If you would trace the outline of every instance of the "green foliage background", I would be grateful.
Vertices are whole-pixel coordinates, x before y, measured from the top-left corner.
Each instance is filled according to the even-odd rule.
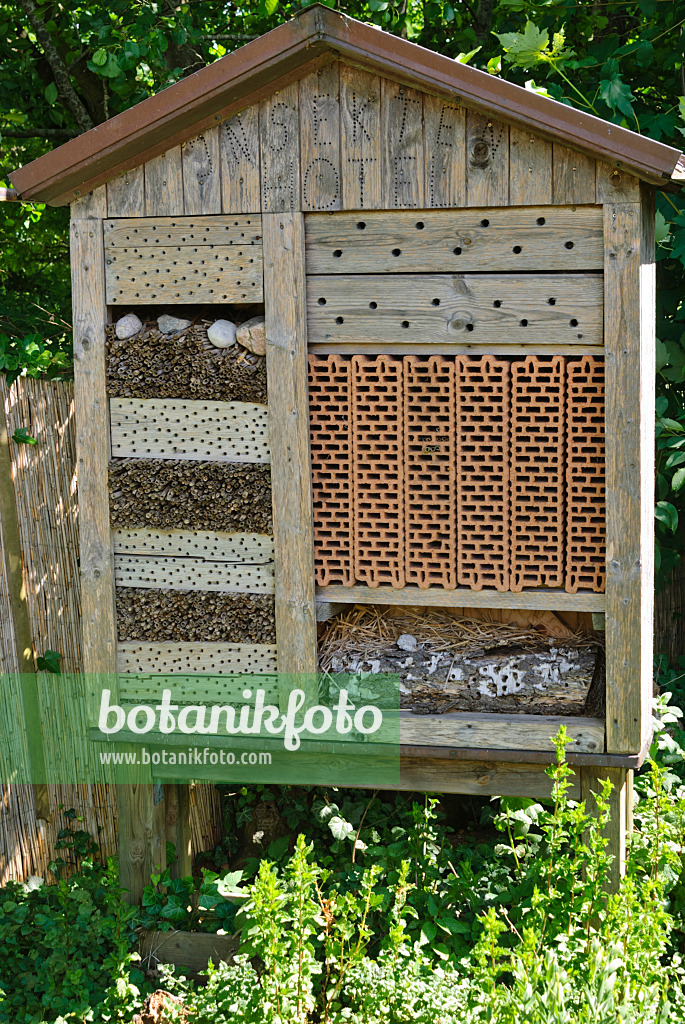
[[[85,3],[20,0],[0,3],[0,179],[6,183],[9,171],[166,87],[293,16],[305,3],[258,0],[242,4],[212,0],[113,0]],[[331,6],[430,48],[672,145],[684,146],[685,78],[683,67],[685,0],[451,0],[325,0]],[[0,368],[11,378],[24,369],[33,375],[70,372],[70,302],[67,233],[68,211],[6,203],[0,209]],[[685,198],[659,193],[657,197],[658,276],[657,375],[657,562],[662,580],[678,562],[683,544],[679,521],[685,507],[685,307]]]

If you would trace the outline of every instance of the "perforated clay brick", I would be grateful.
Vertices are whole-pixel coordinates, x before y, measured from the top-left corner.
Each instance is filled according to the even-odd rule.
[[[510,528],[509,517],[510,488],[509,479],[509,415],[510,363],[488,355],[481,357],[458,356],[456,360],[457,398],[456,402],[458,515],[458,583],[479,591],[485,586],[493,586],[501,592],[509,589]]]
[[[354,474],[354,560],[356,580],[373,587],[385,584],[399,589],[405,582],[404,557],[404,502],[402,386],[403,364],[401,357],[355,355],[352,359],[353,374]]]
[[[604,365],[602,359],[587,356],[567,361],[567,442],[566,461],[567,509],[566,532],[566,591],[573,593],[580,589],[604,592],[606,577],[605,524],[605,452]]]
[[[309,406],[314,514],[314,540],[316,581],[318,585],[341,584],[350,587],[354,582],[352,540],[352,480],[351,359],[336,355],[320,356],[309,354]]]
[[[564,516],[563,504],[564,412],[564,390],[565,366],[563,357],[530,356],[512,363],[511,436],[511,483],[512,505],[511,528],[511,569],[510,590],[517,592],[526,587],[560,587],[564,586],[563,569]]]
[[[455,393],[454,360],[448,357],[405,356],[404,366],[405,529],[406,533],[405,576],[407,583],[415,583],[423,589],[435,584],[449,590],[456,587],[456,538]]]

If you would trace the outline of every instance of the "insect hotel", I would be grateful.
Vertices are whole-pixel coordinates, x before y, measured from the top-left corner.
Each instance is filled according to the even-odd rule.
[[[197,701],[203,674],[213,676],[214,699],[225,699],[220,680],[238,673],[396,672],[402,687],[402,789],[478,794],[549,795],[553,735],[566,726],[576,799],[597,790],[599,777],[612,779],[613,847],[619,858],[630,817],[632,771],[644,758],[651,736],[653,566],[654,190],[679,188],[679,152],[314,4],[293,20],[14,173],[21,199],[71,205],[74,333],[84,657],[87,673],[125,673],[119,703],[138,704],[155,673],[195,674],[187,701]],[[138,897],[151,867],[164,859],[165,807],[175,800],[181,870],[185,870],[184,800],[160,767],[146,784],[119,793],[122,881]]]

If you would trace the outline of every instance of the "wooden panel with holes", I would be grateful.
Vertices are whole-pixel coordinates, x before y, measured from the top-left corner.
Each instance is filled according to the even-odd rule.
[[[381,211],[358,213],[308,214],[305,218],[307,273],[312,274],[503,271],[583,271],[603,269],[603,231],[601,206],[569,207],[528,206],[508,209],[473,209],[390,213]]]
[[[188,459],[204,461],[265,463],[270,461],[267,408],[257,404],[170,400],[111,398],[110,409],[112,456],[116,457],[162,459]]]
[[[243,692],[250,681],[238,674],[241,670],[232,670],[216,675],[197,674],[187,675],[175,675],[173,683],[173,701],[180,706],[203,704],[221,706],[228,704],[239,705],[244,702]],[[141,673],[129,675],[121,679],[120,701],[124,704],[139,704],[149,701],[150,689],[158,684],[148,675]],[[260,668],[258,686],[265,691],[265,704],[278,704],[277,676],[268,674]],[[263,658],[264,652],[259,652],[259,656]]]
[[[371,343],[411,342],[419,352],[422,345],[440,342],[458,342],[506,346],[512,344],[576,345],[602,347],[602,276],[598,274],[572,275],[452,274],[313,276],[307,277],[308,343],[366,342]]]
[[[117,647],[117,671],[124,674],[141,672],[151,674],[168,673],[189,675],[215,673],[223,674],[245,672],[268,673],[276,672],[276,646],[268,644],[242,644],[187,642],[156,644],[137,642],[118,642]]]

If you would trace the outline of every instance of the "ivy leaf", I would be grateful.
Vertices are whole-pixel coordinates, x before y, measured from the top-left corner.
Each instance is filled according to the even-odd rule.
[[[92,59],[92,63],[96,65],[96,67],[103,67],[107,64],[108,56],[107,52],[104,48],[100,48],[94,52]]]
[[[602,79],[600,83],[599,92],[600,96],[613,112],[618,110],[627,117],[632,118],[633,114],[632,105],[634,97],[628,85],[626,84],[618,73],[614,72],[609,79]]]
[[[55,674],[61,674],[60,665],[61,653],[50,650],[45,650],[44,655],[37,658],[37,668],[41,671],[46,671]]]
[[[12,433],[12,439],[17,443],[21,443],[31,445],[37,445],[38,443],[36,439],[30,435],[27,427],[19,427]]]
[[[655,518],[665,526],[669,530],[674,533],[678,526],[678,513],[674,506],[670,503],[665,501],[659,501],[656,506],[655,511]]]
[[[338,815],[336,815],[328,822],[329,828],[335,840],[342,841],[351,836],[354,830],[351,824]]]

